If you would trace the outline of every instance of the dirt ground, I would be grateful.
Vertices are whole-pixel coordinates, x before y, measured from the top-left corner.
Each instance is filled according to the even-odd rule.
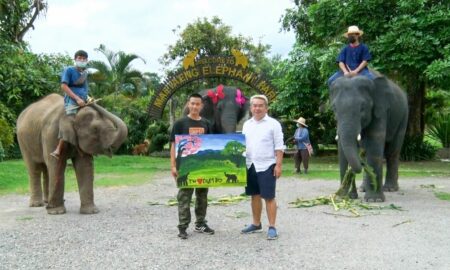
[[[400,181],[400,192],[386,193],[386,202],[376,204],[386,206],[393,204],[404,210],[360,210],[362,217],[354,217],[347,211],[335,212],[331,206],[319,206],[308,208],[292,208],[289,203],[299,197],[312,198],[333,193],[338,187],[338,182],[319,180],[302,181],[300,176],[279,178],[277,186],[278,214],[277,224],[279,239],[272,241],[266,240],[267,218],[263,215],[264,233],[245,235],[240,234],[240,230],[251,221],[250,201],[244,201],[231,205],[212,205],[208,207],[208,224],[217,231],[215,235],[205,235],[192,232],[192,225],[188,230],[189,238],[183,241],[177,237],[177,208],[164,205],[178,192],[169,174],[160,174],[147,184],[133,187],[100,188],[95,190],[96,203],[101,212],[95,215],[79,215],[79,193],[73,192],[65,194],[67,211],[66,215],[52,216],[46,214],[45,208],[29,208],[27,195],[0,196],[0,269],[255,269],[450,269],[450,202],[437,199],[433,192],[437,191],[450,192],[450,178],[405,179]],[[210,190],[210,197],[217,198],[228,194],[237,195],[242,193],[243,188],[219,188]]]

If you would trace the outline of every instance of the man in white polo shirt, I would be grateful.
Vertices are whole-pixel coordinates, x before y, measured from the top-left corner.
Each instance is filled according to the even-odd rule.
[[[246,194],[251,196],[251,202],[253,222],[240,232],[246,234],[258,232],[262,232],[261,218],[262,210],[262,199],[265,199],[266,208],[269,224],[267,239],[272,240],[277,239],[278,235],[275,225],[277,206],[275,198],[276,181],[281,175],[284,146],[282,129],[280,123],[267,115],[268,109],[268,100],[266,96],[262,95],[256,95],[251,97],[250,102],[250,109],[253,117],[244,123],[242,132],[246,137],[246,149],[247,181]]]

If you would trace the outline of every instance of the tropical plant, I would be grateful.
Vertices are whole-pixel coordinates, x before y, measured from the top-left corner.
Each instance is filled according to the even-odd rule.
[[[129,54],[122,51],[114,52],[106,48],[102,43],[96,50],[102,53],[107,58],[107,63],[100,61],[90,61],[88,66],[97,70],[97,72],[89,79],[99,86],[93,91],[93,95],[99,96],[113,93],[117,96],[119,93],[123,93],[132,96],[138,95],[140,91],[140,85],[144,75],[139,71],[132,68],[131,62],[137,59],[142,60],[145,64],[145,60],[135,54]]]
[[[450,112],[446,112],[448,113],[443,113],[437,116],[433,121],[433,122],[429,124],[427,130],[430,137],[441,142],[443,147],[448,148],[450,147]]]
[[[357,25],[364,30],[364,42],[368,44],[374,57],[371,65],[402,84],[407,91],[410,109],[407,134],[411,137],[423,137],[425,124],[424,119],[425,98],[427,87],[437,87],[448,91],[450,88],[448,72],[450,64],[450,6],[447,1],[423,0],[403,0],[395,1],[375,0],[367,1],[345,0],[329,0],[325,1],[311,0],[296,0],[296,8],[288,9],[282,19],[283,27],[286,31],[293,29],[296,33],[298,43],[307,47],[306,54],[312,50],[320,51],[332,44],[343,39],[342,34],[349,25]],[[318,62],[322,63],[332,60],[329,64],[333,63],[334,59],[324,58]],[[321,81],[325,84],[326,80]]]
[[[430,160],[434,158],[437,150],[437,148],[428,142],[423,140],[422,136],[413,136],[413,137],[406,135],[404,139],[404,142],[401,150],[400,159],[404,161],[415,161]]]

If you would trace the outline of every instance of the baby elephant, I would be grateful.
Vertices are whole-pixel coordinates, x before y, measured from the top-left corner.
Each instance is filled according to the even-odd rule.
[[[227,178],[226,182],[229,183],[237,183],[237,175],[235,174],[227,174],[225,171],[224,174]]]
[[[132,153],[134,155],[148,155],[148,150],[149,142],[146,138],[146,140],[144,140],[144,143],[137,145],[133,148]]]
[[[187,186],[188,184],[187,180],[188,178],[189,173],[185,174],[187,175],[179,176],[177,179],[177,183],[178,187]]]

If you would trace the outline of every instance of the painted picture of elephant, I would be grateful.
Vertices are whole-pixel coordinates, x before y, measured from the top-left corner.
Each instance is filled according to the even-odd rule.
[[[242,91],[235,87],[219,85],[214,90],[204,90],[199,93],[203,96],[204,106],[200,114],[204,117],[209,120],[213,127],[214,133],[218,134],[231,133],[235,133],[237,124],[245,117],[248,116],[249,110],[249,99],[245,97]]]
[[[58,160],[49,155],[55,149],[58,142],[58,132],[61,125],[66,125],[65,121],[59,121],[65,114],[63,104],[63,97],[56,94],[51,94],[27,107],[20,115],[17,122],[17,136],[21,151],[29,174],[30,198],[30,207],[39,207],[47,203],[47,214],[64,214],[66,210],[64,204],[64,173],[67,159],[71,158],[76,175],[81,203],[80,214],[93,214],[99,211],[94,202],[93,185],[94,176],[93,163],[93,155],[102,154],[110,156],[125,141],[128,131],[123,121],[97,104],[92,104],[80,109],[76,115],[73,124],[73,134],[68,134],[72,139],[67,145],[66,155],[61,155]]]
[[[384,191],[395,191],[399,190],[398,176],[399,157],[407,125],[408,109],[406,94],[395,84],[382,75],[372,80],[362,76],[357,76],[352,78],[343,77],[336,80],[330,87],[330,100],[337,122],[338,147],[341,181],[349,164],[355,173],[361,172],[362,166],[358,151],[360,146],[364,151],[368,166],[373,168],[376,175],[377,184],[379,188],[375,191],[366,174],[361,188],[366,192],[364,199],[368,201],[385,201]],[[386,158],[386,174],[384,186],[382,186],[382,174],[383,158]],[[353,188],[351,197],[357,197],[357,190]]]

